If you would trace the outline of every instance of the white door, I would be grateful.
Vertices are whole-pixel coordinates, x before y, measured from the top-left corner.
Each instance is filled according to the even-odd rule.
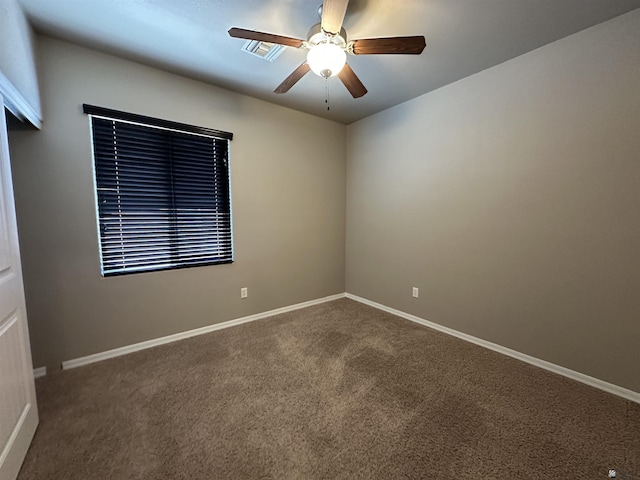
[[[0,480],[15,480],[38,423],[38,417],[26,314],[11,175],[6,120],[3,98],[0,94],[0,344]]]

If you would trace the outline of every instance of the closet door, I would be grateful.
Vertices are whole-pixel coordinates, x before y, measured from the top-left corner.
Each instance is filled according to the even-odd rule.
[[[33,371],[30,349],[18,239],[9,156],[7,125],[3,98],[0,94],[0,480],[15,480],[38,423],[38,417],[35,393]]]

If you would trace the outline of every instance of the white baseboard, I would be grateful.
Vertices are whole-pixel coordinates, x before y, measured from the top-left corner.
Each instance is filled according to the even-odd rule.
[[[46,376],[47,372],[47,368],[45,367],[41,367],[37,368],[34,368],[33,372],[34,376],[35,379],[40,378]]]
[[[65,370],[93,363],[161,345],[231,327],[276,315],[343,298],[346,297],[344,293],[338,294],[293,305],[227,321],[183,332],[114,349],[62,362],[62,369]]]
[[[508,356],[599,389],[640,404],[640,393],[607,382],[537,358],[473,336],[458,331],[401,311],[349,293],[342,293],[326,297],[227,321],[212,325],[130,345],[62,362],[62,369],[68,369],[78,367],[111,358],[196,336],[288,312],[343,298],[348,298],[408,320]],[[33,369],[35,378],[46,375],[46,367]]]
[[[375,302],[366,299],[352,294],[347,293],[344,295],[348,298],[414,322],[486,348],[525,362],[535,366],[569,378],[618,396],[640,404],[640,393],[627,389],[543,360],[461,332]]]

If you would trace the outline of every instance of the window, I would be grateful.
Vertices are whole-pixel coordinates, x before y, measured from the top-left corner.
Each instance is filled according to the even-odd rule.
[[[103,276],[216,264],[233,262],[229,169],[229,144],[232,134],[88,105],[84,105],[84,112],[90,115],[92,129],[97,209]]]

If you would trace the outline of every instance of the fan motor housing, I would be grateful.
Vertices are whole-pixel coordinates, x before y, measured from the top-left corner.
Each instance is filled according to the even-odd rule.
[[[307,41],[310,46],[316,45],[320,43],[325,42],[328,38],[331,43],[337,44],[341,48],[345,49],[347,45],[347,34],[345,28],[341,28],[340,34],[336,35],[329,34],[324,32],[321,27],[321,23],[317,23],[310,28],[307,34]]]

